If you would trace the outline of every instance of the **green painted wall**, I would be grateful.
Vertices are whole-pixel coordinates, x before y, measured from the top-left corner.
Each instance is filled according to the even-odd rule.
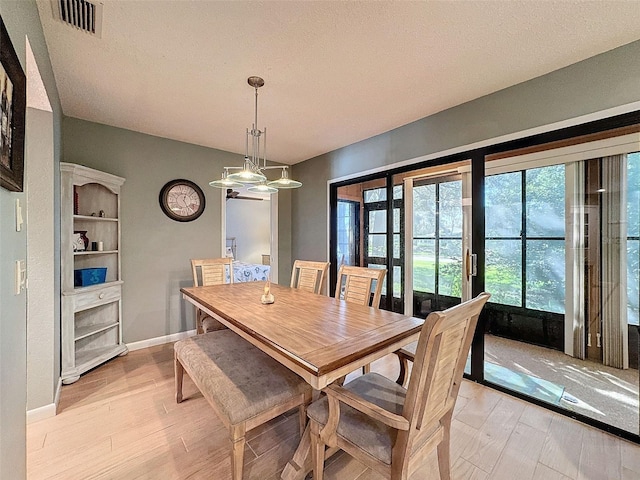
[[[292,176],[303,183],[303,187],[292,193],[292,258],[320,260],[327,260],[327,181],[462,146],[490,139],[640,101],[640,40],[548,74],[455,107],[349,146],[319,156],[293,166]]]
[[[192,285],[190,258],[220,257],[221,247],[220,220],[221,216],[221,191],[208,186],[208,182],[219,175],[222,165],[239,164],[241,159],[238,155],[76,119],[65,117],[63,124],[63,161],[80,164],[126,178],[121,195],[122,244],[121,253],[123,288],[123,336],[126,343],[148,339],[193,329],[193,308],[182,299],[178,289]],[[162,185],[178,177],[194,181],[205,192],[206,206],[203,215],[193,222],[182,223],[171,220],[160,210],[158,198]]]
[[[194,329],[193,308],[183,300],[178,290],[182,287],[193,285],[189,259],[221,256],[221,191],[209,186],[208,182],[218,177],[224,165],[241,165],[242,157],[236,154],[157,137],[72,118],[65,118],[63,123],[64,161],[83,165],[126,178],[121,194],[122,232],[123,327],[124,342],[129,343]],[[193,222],[183,223],[171,220],[160,210],[158,196],[163,184],[177,178],[189,179],[198,184],[205,194],[207,205],[202,216]],[[281,223],[286,230],[280,237],[283,244],[280,256],[283,270],[291,269],[289,248],[290,197],[288,193],[280,194],[279,205],[284,217]]]
[[[15,260],[27,258],[27,229],[38,227],[27,224],[21,232],[15,232],[15,201],[19,198],[24,208],[23,215],[27,220],[26,193],[14,193],[0,188],[0,288],[0,478],[17,479],[26,478],[26,401],[27,395],[26,358],[27,352],[26,329],[27,322],[26,299],[27,293],[13,294],[13,276]],[[29,0],[0,0],[0,13],[23,69],[26,71],[26,39],[28,38],[53,109],[53,140],[54,162],[59,162],[60,140],[61,108],[35,1]],[[48,341],[53,342],[53,356],[42,369],[52,369],[59,376],[60,363],[59,356],[59,339],[49,337]],[[59,301],[56,301],[53,335],[59,334]],[[54,251],[50,253],[57,259],[55,263],[59,263],[59,239],[53,239]],[[43,385],[49,392],[49,398],[53,401],[54,385]],[[59,291],[59,274],[51,287]],[[50,179],[55,186],[58,182],[55,177]],[[56,203],[54,210],[59,211],[60,204]],[[25,164],[29,163],[29,157],[25,155]],[[26,142],[30,138],[27,131]]]

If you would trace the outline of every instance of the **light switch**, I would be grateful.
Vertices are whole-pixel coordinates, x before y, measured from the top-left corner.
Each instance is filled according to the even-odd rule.
[[[19,232],[21,231],[23,223],[24,223],[22,213],[22,208],[20,203],[20,199],[16,199],[16,231]]]
[[[16,260],[15,265],[15,292],[14,290],[15,295],[19,295],[26,286],[26,264],[25,260]]]

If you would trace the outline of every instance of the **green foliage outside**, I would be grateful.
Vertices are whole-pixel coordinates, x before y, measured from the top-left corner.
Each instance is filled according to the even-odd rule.
[[[462,297],[462,263],[461,259],[446,259],[440,258],[439,283],[438,294],[458,297]],[[418,256],[414,256],[413,264],[414,290],[424,292],[435,293],[435,276],[436,266],[434,257]]]

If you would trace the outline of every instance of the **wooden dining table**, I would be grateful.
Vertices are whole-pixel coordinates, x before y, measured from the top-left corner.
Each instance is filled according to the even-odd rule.
[[[424,320],[384,310],[376,309],[279,285],[271,284],[270,291],[274,298],[274,304],[262,304],[261,299],[265,284],[261,282],[251,282],[199,287],[181,288],[184,299],[215,318],[252,344],[300,376],[315,389],[320,390],[351,372],[395,351],[418,338]],[[303,436],[297,451],[283,472],[282,478],[286,480],[302,479],[311,470],[309,435],[307,430]]]

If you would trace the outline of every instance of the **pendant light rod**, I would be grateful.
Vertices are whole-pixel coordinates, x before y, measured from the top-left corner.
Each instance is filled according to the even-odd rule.
[[[256,128],[257,130],[258,120],[258,86],[255,86],[255,109],[254,124],[254,128]]]

